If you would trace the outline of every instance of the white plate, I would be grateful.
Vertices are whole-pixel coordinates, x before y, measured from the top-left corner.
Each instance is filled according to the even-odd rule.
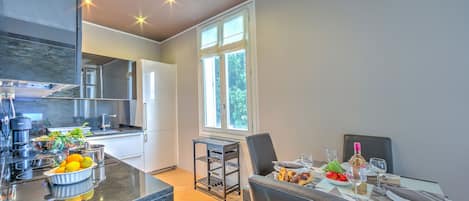
[[[272,163],[275,163],[273,164],[281,167],[284,167],[290,169],[296,169],[303,168],[304,166],[304,165],[297,161],[276,161]]]
[[[294,161],[284,161],[280,162],[273,162],[274,164],[274,168],[276,171],[280,171],[281,168],[284,167],[288,170],[290,170],[294,171],[298,173],[303,172],[310,171],[309,169],[304,167],[301,163]],[[289,166],[292,167],[297,166],[301,168],[289,168]]]
[[[311,172],[311,169],[305,168],[300,168],[296,169],[290,168],[285,168],[288,170],[295,171],[296,173]],[[274,169],[278,172],[283,167],[277,166],[279,165],[274,165]]]
[[[331,179],[330,179],[326,177],[325,179],[330,183],[334,185],[341,186],[347,186],[351,184],[348,182],[339,181]]]

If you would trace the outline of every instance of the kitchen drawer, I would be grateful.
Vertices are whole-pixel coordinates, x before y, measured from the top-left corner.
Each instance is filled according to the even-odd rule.
[[[143,136],[140,132],[140,134],[130,135],[118,135],[98,137],[92,138],[88,138],[88,141],[92,144],[101,144],[105,145],[104,149],[106,153],[110,154],[118,159],[121,159],[128,156],[143,155]]]

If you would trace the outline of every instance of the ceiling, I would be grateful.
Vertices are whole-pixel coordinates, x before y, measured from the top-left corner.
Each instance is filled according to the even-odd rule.
[[[92,6],[83,6],[83,19],[87,21],[140,36],[157,41],[162,41],[171,37],[182,31],[247,0],[178,0],[173,4],[166,3],[169,0],[92,0]],[[146,18],[146,23],[142,25],[136,23],[136,17],[140,15]]]

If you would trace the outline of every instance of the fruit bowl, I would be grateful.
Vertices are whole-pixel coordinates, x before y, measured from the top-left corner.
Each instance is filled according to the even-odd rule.
[[[325,179],[330,183],[334,185],[341,186],[347,186],[351,184],[347,181],[342,181],[331,179],[326,177]]]
[[[65,173],[56,173],[56,170],[61,167],[57,167],[43,173],[49,178],[49,181],[53,184],[64,185],[77,183],[85,180],[89,178],[92,174],[92,170],[97,164],[93,162],[93,163],[90,167],[82,169],[77,171]]]
[[[93,182],[91,178],[89,178],[82,181],[74,184],[68,185],[51,185],[51,195],[52,196],[47,199],[56,200],[65,200],[80,196],[84,194],[93,190]]]

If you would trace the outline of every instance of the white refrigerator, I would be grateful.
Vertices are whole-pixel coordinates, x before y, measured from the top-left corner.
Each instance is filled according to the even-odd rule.
[[[166,64],[148,60],[139,60],[137,67],[137,112],[135,118],[136,125],[141,125],[144,131],[144,172],[152,172],[176,166],[177,162],[177,83],[177,69],[176,65]]]

